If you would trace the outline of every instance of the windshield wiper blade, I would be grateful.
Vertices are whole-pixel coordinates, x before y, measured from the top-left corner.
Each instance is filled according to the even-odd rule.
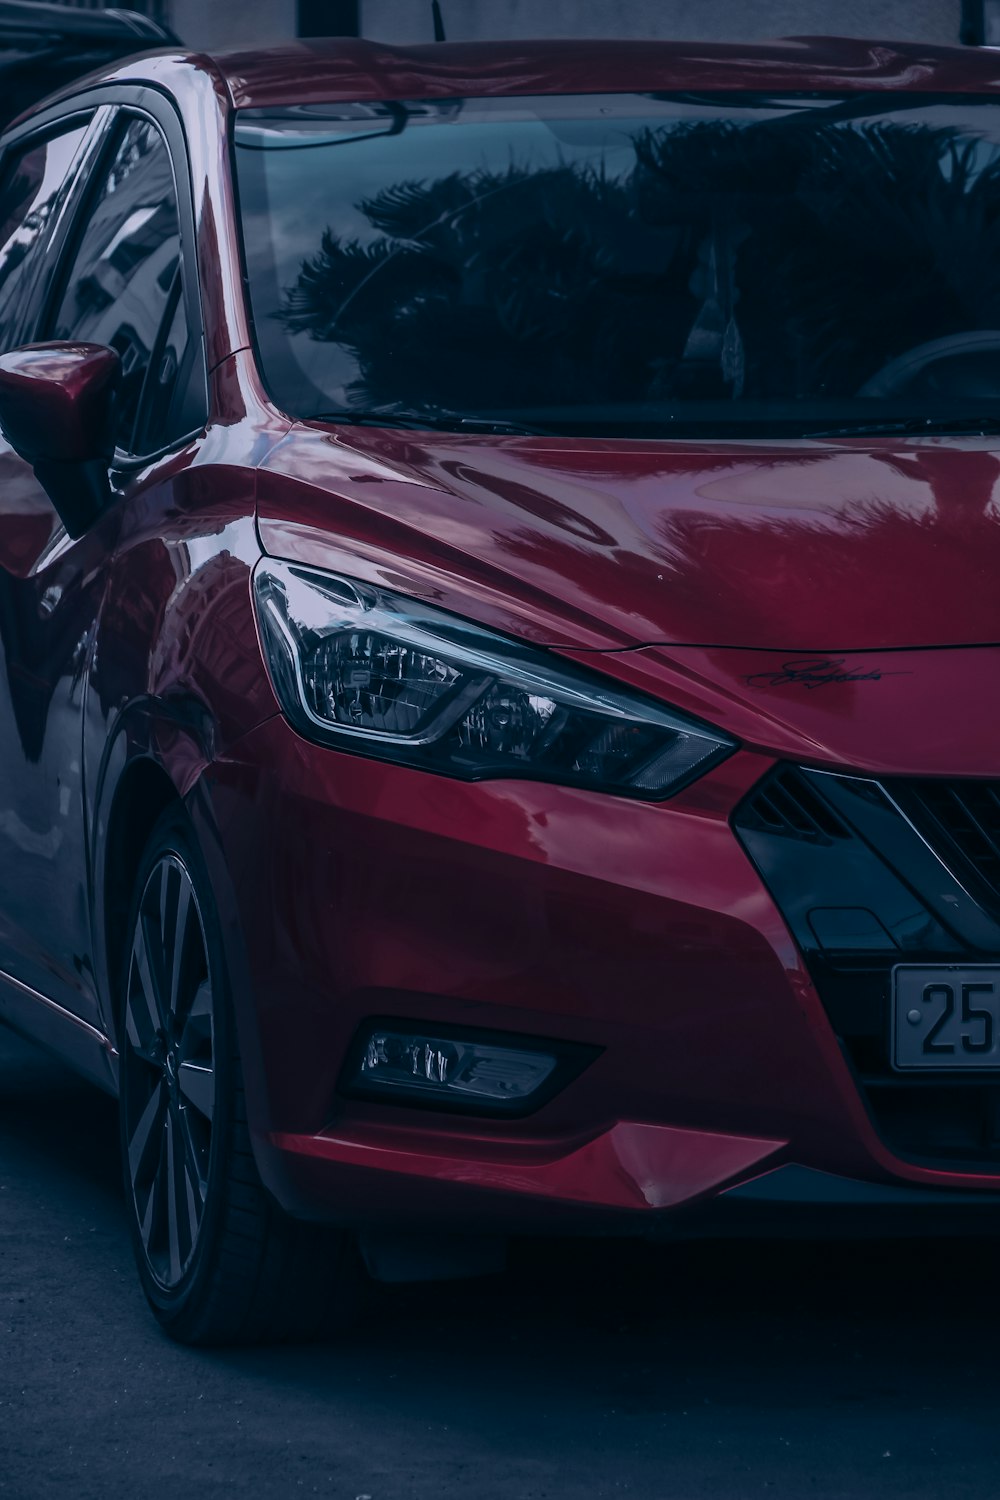
[[[510,420],[483,416],[439,415],[416,416],[392,413],[337,411],[310,416],[307,420],[321,423],[407,429],[416,431],[481,433],[504,435],[544,435],[547,429]]]
[[[971,416],[950,419],[934,417],[909,418],[882,422],[847,424],[837,427],[805,431],[802,435],[805,439],[814,439],[861,436],[882,436],[923,434],[930,435],[973,435],[988,436],[1000,434],[1000,416]]]

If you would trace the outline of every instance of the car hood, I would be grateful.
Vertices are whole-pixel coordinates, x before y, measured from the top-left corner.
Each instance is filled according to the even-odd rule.
[[[258,515],[264,550],[415,593],[494,626],[558,648],[613,649],[640,645],[689,646],[828,653],[999,643],[1000,637],[1000,515],[997,508],[1000,442],[957,438],[702,445],[437,434],[297,425],[271,450],[258,474]]]

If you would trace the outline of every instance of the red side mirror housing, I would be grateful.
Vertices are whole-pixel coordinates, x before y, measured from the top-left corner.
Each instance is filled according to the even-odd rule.
[[[27,345],[0,356],[0,429],[16,453],[31,465],[72,537],[82,534],[102,510],[110,497],[108,471],[114,452],[114,403],[122,369],[117,351],[104,346],[85,343],[56,342]]]

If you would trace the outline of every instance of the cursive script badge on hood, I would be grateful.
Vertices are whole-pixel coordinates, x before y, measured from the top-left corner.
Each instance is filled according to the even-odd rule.
[[[877,667],[866,670],[848,665],[845,658],[819,656],[787,660],[775,671],[752,674],[746,678],[747,685],[769,687],[798,686],[810,690],[842,684],[879,681],[887,677],[911,674],[901,671],[885,671]]]

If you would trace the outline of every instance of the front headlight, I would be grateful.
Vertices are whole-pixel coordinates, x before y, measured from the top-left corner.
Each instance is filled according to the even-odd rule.
[[[623,693],[548,654],[418,602],[298,565],[263,559],[253,579],[262,637],[277,696],[288,719],[307,737],[343,749],[465,779],[512,777],[544,780],[647,799],[666,797],[735,750],[735,743],[718,732],[639,696]]]

